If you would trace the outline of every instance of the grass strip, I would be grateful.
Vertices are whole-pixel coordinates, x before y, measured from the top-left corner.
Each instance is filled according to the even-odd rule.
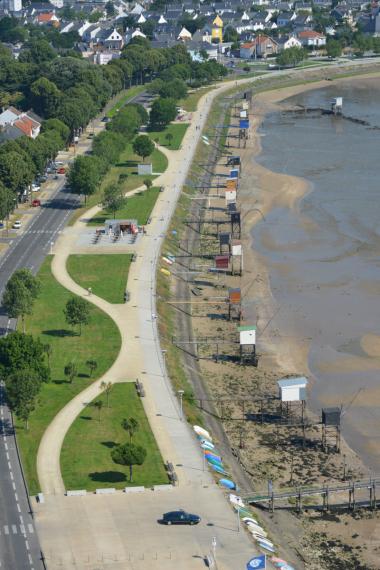
[[[187,123],[172,123],[168,125],[161,131],[152,131],[148,130],[147,134],[149,135],[151,139],[157,143],[162,146],[166,146],[170,150],[178,150],[181,146],[182,141],[187,129],[190,125]]]
[[[67,489],[84,489],[91,491],[100,488],[108,487],[123,488],[127,486],[140,486],[150,487],[156,484],[166,484],[168,480],[161,455],[156,443],[144,410],[133,383],[122,383],[114,385],[109,395],[109,407],[107,407],[107,400],[104,394],[98,396],[97,401],[101,400],[103,404],[99,420],[99,412],[93,404],[86,406],[72,425],[65,438],[61,455],[61,467],[63,479]],[[133,467],[133,483],[129,483],[129,468],[113,463],[111,456],[111,451],[116,445],[129,441],[129,435],[121,426],[122,419],[134,417],[139,422],[139,428],[133,437],[133,443],[144,447],[148,451],[144,465]]]
[[[143,84],[138,86],[134,86],[128,89],[123,97],[119,99],[117,103],[106,113],[106,116],[110,118],[114,117],[119,110],[130,102],[130,99],[135,97],[139,94],[144,91],[146,87]]]
[[[124,303],[124,297],[132,255],[130,254],[101,254],[81,255],[69,255],[67,266],[68,271],[73,280],[86,289],[91,287],[94,294],[102,298],[110,303]]]
[[[159,192],[159,187],[151,187],[150,189],[136,194],[127,199],[125,206],[117,212],[115,217],[118,219],[137,219],[139,225],[146,225],[157,199]],[[113,214],[104,210],[89,221],[88,225],[100,225],[104,224],[105,220],[113,218]]]
[[[36,459],[38,447],[43,433],[58,412],[76,395],[107,371],[117,357],[121,344],[120,334],[114,322],[102,311],[91,305],[91,323],[83,328],[80,336],[66,324],[63,310],[67,301],[74,296],[57,282],[51,272],[51,258],[47,257],[38,274],[41,284],[41,293],[35,303],[32,316],[26,318],[26,330],[51,347],[52,353],[50,357],[51,381],[42,387],[36,408],[30,417],[29,430],[25,430],[23,423],[16,421],[16,431],[30,494],[34,495],[40,490],[36,470]],[[70,384],[64,375],[64,366],[71,361],[75,362],[78,368],[78,376]],[[96,360],[97,368],[92,379],[86,366],[87,360]]]

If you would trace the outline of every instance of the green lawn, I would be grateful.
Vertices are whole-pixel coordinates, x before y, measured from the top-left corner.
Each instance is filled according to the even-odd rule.
[[[212,86],[210,87],[206,87],[195,90],[188,93],[187,97],[178,101],[178,106],[189,112],[193,112],[197,110],[198,103],[200,98],[205,94],[215,88]]]
[[[92,255],[70,255],[68,259],[67,268],[69,273],[73,280],[86,289],[91,287],[94,294],[102,298],[111,303],[124,303],[124,297],[132,255],[128,254],[114,254],[110,255],[98,254]]]
[[[148,131],[149,136],[153,141],[158,142],[159,145],[164,146],[171,150],[178,150],[180,147],[184,136],[189,125],[188,123],[176,123],[167,125],[163,130],[159,131]],[[170,142],[166,139],[166,134],[171,134],[173,138]]]
[[[99,187],[98,191],[87,199],[87,204],[76,210],[70,220],[71,225],[79,218],[90,208],[98,204],[102,201],[103,191],[105,187],[112,183],[118,183],[121,174],[128,174],[127,178],[120,182],[120,186],[125,194],[136,188],[143,185],[143,181],[148,178],[154,180],[157,175],[147,176],[148,175],[141,176],[137,175],[137,163],[141,162],[141,158],[134,154],[132,148],[132,143],[129,143],[121,154],[119,162],[108,171]],[[163,173],[166,169],[168,165],[168,161],[165,155],[158,150],[156,148],[151,156],[145,160],[148,164],[151,160],[154,173]]]
[[[162,458],[150,427],[141,402],[132,383],[114,384],[109,397],[109,408],[106,407],[106,396],[96,398],[103,401],[103,407],[99,421],[98,410],[91,404],[84,409],[72,425],[65,438],[61,455],[61,470],[66,489],[85,489],[89,491],[99,488],[109,487],[122,488],[126,486],[142,486],[149,487],[155,484],[164,484],[168,482]],[[111,451],[114,446],[129,441],[129,435],[121,426],[122,419],[130,417],[136,418],[139,423],[139,429],[133,438],[133,443],[143,446],[147,451],[147,455],[144,465],[133,467],[133,483],[129,483],[129,468],[114,463],[111,458]]]
[[[159,193],[159,187],[151,187],[149,191],[144,191],[127,198],[126,206],[116,213],[116,219],[137,219],[139,225],[146,225],[148,218],[149,218],[155,204]],[[104,224],[105,220],[113,218],[113,214],[104,210],[89,221],[88,225],[100,225]]]
[[[126,93],[106,114],[108,117],[112,118],[119,110],[121,108],[127,104],[128,104],[129,100],[137,95],[143,91],[144,91],[145,87],[146,86],[141,85],[139,86],[134,86],[128,89]]]
[[[73,295],[56,282],[51,273],[50,266],[51,258],[47,257],[38,274],[42,285],[40,295],[35,304],[32,316],[26,318],[26,331],[39,337],[44,344],[49,344],[52,348],[52,354],[50,358],[51,382],[42,386],[36,410],[31,414],[29,430],[25,431],[23,423],[16,422],[17,434],[30,494],[35,495],[39,490],[36,468],[36,456],[40,440],[47,426],[58,412],[77,394],[107,370],[117,357],[121,344],[120,334],[116,326],[110,318],[91,304],[91,323],[83,328],[81,337],[66,324],[63,312],[67,300]],[[72,384],[68,383],[63,372],[64,367],[71,360],[77,364],[79,374]],[[98,367],[92,379],[84,362],[90,359],[96,360]]]

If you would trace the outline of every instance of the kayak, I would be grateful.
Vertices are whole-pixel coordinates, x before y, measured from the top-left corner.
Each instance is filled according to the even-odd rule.
[[[202,440],[201,447],[201,448],[205,450],[209,450],[211,451],[215,449],[215,447],[212,443],[207,441],[208,440]]]
[[[229,489],[234,490],[236,489],[236,484],[232,481],[228,479],[219,479],[219,483],[223,486]]]
[[[211,441],[212,441],[212,437],[210,435],[208,431],[203,428],[199,426],[195,425],[196,426],[193,426],[194,431],[199,435]]]
[[[207,462],[213,465],[217,465],[221,467],[223,467],[222,461],[218,459],[213,458],[208,456],[206,456]]]
[[[268,551],[274,553],[275,551],[274,547],[271,547],[265,544],[260,541],[258,541],[259,546],[263,549]]]
[[[219,473],[224,475],[228,475],[228,474],[223,468],[221,465],[210,464],[210,467],[215,471]]]
[[[245,505],[243,501],[239,496],[232,494],[230,494],[229,497],[230,502],[241,507],[245,507]]]

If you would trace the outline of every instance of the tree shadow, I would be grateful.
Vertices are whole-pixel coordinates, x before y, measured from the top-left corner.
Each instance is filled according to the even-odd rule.
[[[97,472],[89,473],[89,477],[94,481],[105,483],[116,483],[125,481],[128,479],[124,473],[116,471],[106,471],[104,472]]]
[[[71,337],[75,336],[79,336],[77,332],[75,331],[64,329],[55,329],[51,330],[46,330],[42,331],[42,335],[43,334],[51,336],[60,337],[71,336]]]
[[[85,420],[91,420],[94,419],[90,416],[80,416],[80,419]]]
[[[90,375],[85,373],[78,373],[77,377],[80,378],[90,378]]]
[[[136,160],[125,160],[127,161],[117,163],[115,166],[118,167],[136,167],[138,163]]]
[[[110,441],[105,441],[100,443],[105,446],[106,446],[106,447],[111,449],[117,446],[118,444],[116,442]]]
[[[70,384],[70,381],[68,380],[54,380],[51,382],[57,385],[68,384]]]

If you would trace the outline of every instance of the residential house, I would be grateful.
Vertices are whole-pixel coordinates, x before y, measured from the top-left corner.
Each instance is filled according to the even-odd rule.
[[[295,20],[296,16],[295,12],[287,11],[289,12],[282,12],[278,14],[277,19],[277,26],[280,27],[286,27],[288,26]]]
[[[55,14],[54,12],[46,12],[42,13],[38,13],[35,19],[35,23],[39,25],[49,25],[55,27],[59,27],[59,19]]]
[[[326,36],[320,33],[313,30],[306,30],[298,33],[297,36],[303,47],[310,47],[319,48],[326,45]]]
[[[363,32],[367,34],[374,35],[372,36],[379,37],[380,35],[380,13],[375,14],[377,15],[370,15],[367,21],[363,26]]]
[[[8,132],[11,139],[17,138],[23,136],[35,139],[40,132],[42,119],[36,115],[32,111],[24,112],[20,111],[11,106],[0,114],[0,127],[3,131],[4,136],[4,130]]]
[[[222,19],[221,19],[219,15],[217,15],[213,21],[212,24],[212,40],[222,42],[223,40],[223,28],[224,24]]]
[[[183,41],[187,41],[192,39],[192,34],[184,27],[183,26],[177,38],[178,40]]]
[[[313,9],[313,5],[311,2],[299,1],[297,2],[295,2],[295,8],[296,12],[307,12],[311,14]]]
[[[101,36],[98,36],[98,41],[108,50],[114,50],[118,51],[122,49],[124,42],[122,35],[114,28],[112,29],[108,29],[102,30]]]
[[[273,55],[277,54],[279,49],[278,43],[274,40],[268,36],[260,35],[253,39],[253,41],[245,43],[240,46],[240,57],[243,59],[250,59],[258,57],[263,58]]]
[[[277,42],[279,47],[279,50],[282,50],[291,48],[295,47],[299,48],[303,46],[302,45],[301,41],[296,38],[295,36],[284,36],[277,38]]]
[[[214,44],[211,44],[207,42],[201,42],[201,43],[191,40],[186,43],[187,50],[193,62],[194,61],[201,62],[205,60],[201,54],[203,51],[207,53],[207,60],[218,60],[218,45]]]
[[[344,4],[340,4],[342,5],[337,5],[331,12],[331,16],[333,16],[338,23],[344,23],[342,22],[349,23],[349,24],[353,22],[353,19],[352,10],[349,5]]]

